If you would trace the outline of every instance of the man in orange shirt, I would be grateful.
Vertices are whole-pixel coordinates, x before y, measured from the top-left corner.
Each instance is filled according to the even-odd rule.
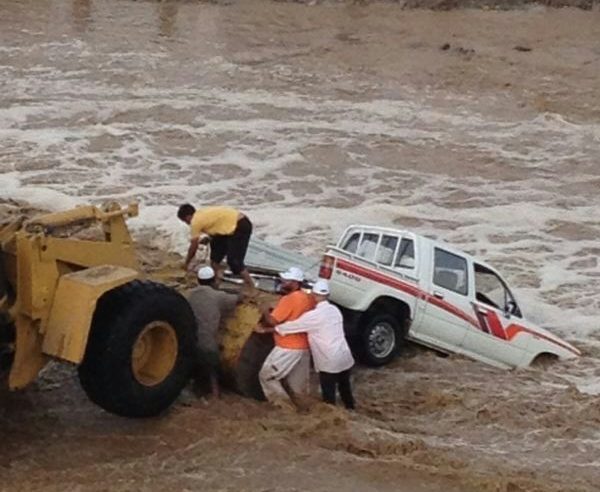
[[[262,333],[273,332],[275,346],[266,359],[259,373],[260,384],[267,400],[276,403],[288,402],[291,398],[283,385],[284,381],[294,395],[305,395],[309,392],[310,358],[308,339],[306,333],[300,333],[284,336],[274,333],[274,327],[287,321],[292,321],[298,318],[315,307],[315,300],[300,288],[304,279],[304,274],[301,269],[294,267],[279,275],[283,281],[281,289],[286,293],[280,300],[271,313],[267,308],[263,309],[262,327],[257,327],[257,331]]]

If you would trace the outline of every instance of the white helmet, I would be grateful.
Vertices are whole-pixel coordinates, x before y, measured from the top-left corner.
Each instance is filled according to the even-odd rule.
[[[327,280],[323,279],[318,279],[320,280],[316,281],[312,288],[312,292],[315,294],[320,295],[329,295],[330,293],[329,284]]]
[[[293,281],[302,282],[304,279],[304,273],[300,268],[296,267],[291,267],[285,272],[280,273],[280,277],[285,280],[289,280]]]
[[[212,267],[208,266],[204,266],[204,267],[199,268],[197,272],[197,276],[199,280],[209,280],[215,277],[215,273]]]

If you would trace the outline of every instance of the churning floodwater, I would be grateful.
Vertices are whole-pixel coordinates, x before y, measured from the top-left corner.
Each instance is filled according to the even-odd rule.
[[[257,236],[317,258],[348,224],[365,223],[406,228],[447,241],[496,265],[514,289],[524,314],[584,349],[585,359],[563,368],[559,384],[551,377],[547,387],[576,384],[581,392],[595,394],[600,347],[600,104],[600,12],[567,10],[406,12],[389,3],[300,5],[277,2],[149,2],[65,0],[0,2],[0,196],[51,209],[110,200],[141,202],[141,216],[130,223],[137,232],[152,231],[152,244],[184,253],[187,232],[175,218],[176,207],[185,200],[197,204],[229,204],[246,212],[253,220]],[[573,454],[556,452],[556,462],[573,460]],[[586,441],[586,453],[599,447]]]
[[[552,99],[551,89],[532,94],[534,107],[493,87],[503,76],[510,87],[528,73],[503,74],[492,55],[457,42],[458,53],[448,55],[431,41],[412,41],[400,12],[389,6],[280,6],[271,4],[221,5],[185,3],[85,2],[2,2],[0,59],[0,184],[3,196],[54,208],[110,199],[141,201],[142,217],[135,224],[159,229],[165,245],[181,247],[185,237],[172,212],[179,202],[232,204],[246,211],[256,221],[258,235],[318,255],[349,223],[360,222],[409,227],[458,245],[491,261],[505,272],[529,305],[525,310],[543,322],[579,338],[598,328],[600,270],[597,260],[600,233],[598,187],[600,180],[598,108],[590,107],[591,118],[545,110],[543,98]],[[465,80],[455,81],[457,67],[449,66],[451,80],[435,80],[446,66],[438,66],[441,55],[463,66]],[[598,40],[577,56],[598,58]],[[431,12],[415,15],[415,25],[436,21]],[[412,63],[411,72],[403,81],[403,57]],[[492,58],[491,68],[476,57]],[[473,69],[481,74],[470,82]],[[444,34],[452,42],[456,33]],[[392,45],[404,41],[396,51]]]

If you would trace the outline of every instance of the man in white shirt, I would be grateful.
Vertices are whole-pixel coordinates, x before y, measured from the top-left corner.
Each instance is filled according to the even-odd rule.
[[[342,314],[339,309],[328,301],[329,293],[329,286],[327,281],[321,279],[315,283],[312,290],[317,306],[312,310],[305,313],[296,320],[277,325],[274,330],[281,335],[304,333],[308,334],[308,340],[315,368],[319,375],[323,401],[335,405],[336,399],[336,389],[339,391],[342,401],[347,409],[354,409],[355,405],[350,382],[350,370],[354,364],[354,360],[344,334]]]

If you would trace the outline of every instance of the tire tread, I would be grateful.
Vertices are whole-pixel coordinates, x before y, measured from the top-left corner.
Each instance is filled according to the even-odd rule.
[[[193,362],[195,343],[195,318],[187,301],[176,291],[164,285],[148,281],[134,280],[107,293],[99,299],[92,324],[84,359],[79,368],[79,378],[83,388],[91,400],[109,412],[128,417],[147,417],[160,413],[172,403],[188,380]],[[179,351],[174,369],[164,381],[153,387],[147,387],[136,381],[131,370],[130,350],[138,334],[153,316],[157,318],[166,318],[174,328],[178,337]]]

